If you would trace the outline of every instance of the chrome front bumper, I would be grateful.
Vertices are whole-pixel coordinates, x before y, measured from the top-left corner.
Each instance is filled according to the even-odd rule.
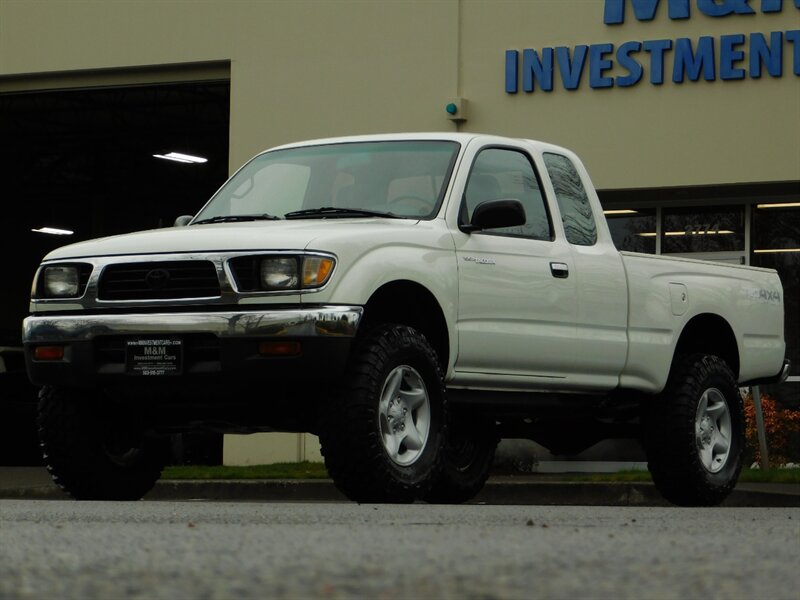
[[[34,384],[79,387],[125,387],[134,384],[187,386],[193,382],[203,386],[214,383],[242,383],[248,381],[269,381],[297,387],[315,381],[336,381],[342,377],[352,342],[363,314],[363,308],[351,306],[320,306],[309,308],[216,312],[58,315],[37,315],[26,318],[23,324],[23,340],[28,377]],[[129,368],[126,347],[130,340],[180,339],[184,348],[181,368],[171,378],[134,377]],[[294,353],[278,356],[261,351],[262,345],[271,341],[296,342]],[[37,358],[37,347],[63,346],[60,356]]]
[[[208,333],[223,338],[282,337],[354,337],[363,313],[363,308],[350,306],[324,306],[316,308],[279,310],[137,314],[111,315],[57,315],[30,316],[23,321],[23,344],[54,344],[77,341],[88,341],[100,335],[129,335],[133,336],[167,332],[176,335],[187,333]]]

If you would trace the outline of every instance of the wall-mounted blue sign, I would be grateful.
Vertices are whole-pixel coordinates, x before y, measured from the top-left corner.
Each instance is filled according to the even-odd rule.
[[[750,5],[750,0],[696,0],[697,9],[706,16],[715,17],[721,17],[734,14],[747,15],[756,13],[755,9]],[[605,0],[604,24],[620,24],[624,22],[626,0]],[[636,18],[641,21],[654,20],[660,0],[631,0],[630,3]],[[691,12],[691,0],[667,0],[668,8],[668,15],[670,19],[689,19]],[[783,0],[761,0],[760,10],[764,13],[781,12],[783,7]],[[795,6],[800,7],[800,0],[794,0]]]
[[[566,90],[577,90],[588,68],[590,88],[631,87],[640,82],[647,72],[651,85],[662,85],[667,77],[675,84],[702,79],[709,81],[720,80],[759,79],[765,73],[774,79],[784,75],[784,53],[787,46],[791,49],[793,75],[800,76],[800,29],[766,33],[734,34],[717,37],[703,36],[696,40],[688,38],[630,41],[616,46],[610,43],[528,49],[519,50],[507,50],[505,54],[505,92],[512,94],[519,92],[552,91],[558,77]],[[691,17],[693,3],[699,13],[709,17],[757,14],[749,0],[666,0],[669,19],[687,19]],[[605,0],[603,22],[608,25],[624,24],[627,5],[637,20],[650,21],[656,17],[659,0]],[[763,13],[777,13],[783,10],[783,0],[761,0],[759,10]],[[800,9],[800,0],[792,0],[794,7]],[[611,70],[623,72],[612,76]]]

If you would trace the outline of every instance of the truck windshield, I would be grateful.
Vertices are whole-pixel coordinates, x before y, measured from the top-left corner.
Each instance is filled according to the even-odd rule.
[[[251,160],[228,181],[195,217],[194,224],[238,220],[236,216],[268,215],[272,218],[341,218],[384,216],[418,219],[429,219],[435,216],[441,203],[460,144],[448,141],[382,141],[378,142],[356,142],[284,149],[264,153]]]

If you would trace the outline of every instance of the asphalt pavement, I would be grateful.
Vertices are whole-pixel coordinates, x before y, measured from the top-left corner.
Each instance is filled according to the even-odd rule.
[[[151,600],[197,599],[344,600],[376,599],[507,600],[565,599],[618,600],[741,600],[748,599],[797,600],[800,587],[800,560],[797,553],[800,519],[796,508],[719,508],[490,505],[360,504],[349,502],[146,502],[95,502],[6,500],[0,501],[0,599]]]
[[[532,474],[528,475],[498,475],[492,477],[471,504],[518,505],[632,506],[669,506],[651,483],[631,482],[583,482],[555,474]],[[160,480],[143,500],[190,500],[300,502],[347,502],[346,498],[334,487],[332,480]],[[52,480],[44,467],[0,467],[0,499],[64,499],[68,497]],[[734,507],[800,507],[800,484],[740,483],[722,505]]]

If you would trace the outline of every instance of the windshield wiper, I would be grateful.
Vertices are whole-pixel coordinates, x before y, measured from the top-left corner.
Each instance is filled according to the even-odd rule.
[[[287,219],[311,217],[316,216],[329,217],[372,217],[395,218],[402,218],[404,217],[391,213],[354,208],[321,207],[310,209],[300,210],[287,213],[283,216]]]
[[[222,215],[196,221],[191,225],[214,223],[247,221],[270,220],[279,220],[280,217],[264,213],[259,215]]]

